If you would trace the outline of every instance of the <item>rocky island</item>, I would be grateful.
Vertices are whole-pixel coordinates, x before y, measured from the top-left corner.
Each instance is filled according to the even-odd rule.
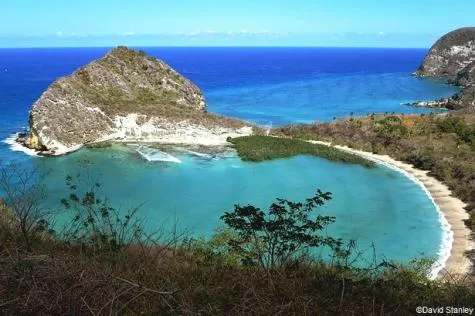
[[[465,27],[448,33],[439,39],[430,49],[424,60],[414,75],[420,77],[432,77],[447,80],[447,82],[461,87],[461,91],[450,97],[432,101],[422,101],[408,104],[414,106],[439,107],[454,110],[472,111],[475,110],[475,27]]]
[[[250,135],[253,131],[252,124],[207,113],[205,100],[201,90],[194,84],[162,61],[126,47],[118,47],[113,49],[102,58],[98,59],[79,69],[69,76],[62,77],[52,83],[34,104],[29,115],[29,133],[18,139],[26,146],[44,154],[59,155],[74,151],[86,144],[105,141],[124,141],[206,145],[210,146],[226,144],[226,139],[230,137]]]

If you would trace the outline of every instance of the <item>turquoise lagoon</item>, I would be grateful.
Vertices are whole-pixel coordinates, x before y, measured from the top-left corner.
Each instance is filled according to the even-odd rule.
[[[367,249],[374,245],[378,259],[387,259],[404,262],[414,258],[440,256],[443,233],[440,218],[435,206],[419,185],[401,173],[382,165],[370,170],[362,166],[338,163],[310,156],[301,156],[257,163],[243,162],[234,154],[218,154],[214,158],[200,157],[180,151],[170,151],[181,163],[148,161],[138,154],[133,146],[115,145],[109,148],[97,149],[84,149],[66,156],[53,158],[37,157],[33,163],[42,170],[48,170],[49,203],[53,207],[68,194],[65,183],[66,176],[78,173],[102,184],[101,194],[108,197],[115,207],[125,210],[141,205],[138,216],[144,220],[147,230],[160,232],[170,235],[174,229],[191,237],[210,236],[216,228],[222,226],[219,217],[226,211],[232,210],[234,204],[252,204],[265,209],[277,197],[299,201],[311,196],[317,188],[332,192],[334,198],[319,210],[322,214],[336,216],[336,222],[328,227],[326,233],[347,241],[356,240],[359,249]],[[373,254],[369,249],[365,255],[368,261]]]
[[[219,217],[236,203],[251,203],[264,208],[277,197],[299,200],[309,197],[319,188],[333,193],[333,198],[321,211],[336,217],[336,223],[328,227],[327,233],[348,240],[355,239],[362,250],[374,243],[378,257],[405,262],[416,257],[439,257],[445,261],[450,249],[450,234],[435,205],[419,185],[401,173],[383,166],[374,169],[342,164],[305,156],[259,163],[246,163],[233,156],[208,160],[181,152],[171,153],[183,163],[148,162],[132,148],[123,146],[101,149],[84,149],[63,157],[50,158],[26,156],[11,139],[13,134],[25,129],[30,107],[52,81],[105,54],[109,48],[58,48],[54,49],[0,49],[0,139],[7,141],[0,142],[0,167],[12,162],[51,171],[48,178],[49,206],[58,208],[60,199],[68,195],[65,183],[66,175],[78,172],[91,174],[103,184],[103,194],[121,209],[142,205],[139,212],[150,231],[161,229],[171,231],[176,224],[179,230],[194,236],[210,236],[221,224]],[[411,77],[409,73],[417,68],[427,51],[422,49],[308,48],[149,48],[144,51],[164,60],[203,89],[211,112],[273,126],[297,122],[330,121],[334,118],[351,115],[364,115],[375,112],[430,113],[431,109],[402,106],[404,102],[435,99],[453,94],[457,89],[439,82]],[[63,213],[61,219],[70,214]]]

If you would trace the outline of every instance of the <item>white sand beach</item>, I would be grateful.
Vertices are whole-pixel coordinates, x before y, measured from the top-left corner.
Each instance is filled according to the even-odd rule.
[[[405,174],[420,184],[429,195],[439,209],[443,216],[441,225],[449,229],[445,234],[442,241],[440,256],[438,261],[434,266],[432,278],[456,277],[458,275],[466,274],[470,271],[471,263],[469,259],[464,253],[475,248],[475,244],[471,237],[471,231],[463,222],[470,217],[465,209],[465,203],[459,199],[452,196],[452,193],[447,186],[438,180],[428,175],[428,171],[424,171],[416,168],[409,164],[394,159],[386,155],[381,155],[354,149],[344,146],[336,145],[333,147],[356,154],[365,158],[385,165]],[[331,143],[319,141],[311,141],[309,142],[332,146]]]

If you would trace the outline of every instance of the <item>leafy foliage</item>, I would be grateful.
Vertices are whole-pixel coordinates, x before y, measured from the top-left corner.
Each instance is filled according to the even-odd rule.
[[[133,241],[139,241],[143,234],[143,230],[140,221],[136,218],[136,214],[139,209],[138,207],[128,210],[125,215],[121,215],[119,210],[111,206],[107,198],[101,198],[99,192],[101,184],[96,182],[89,186],[85,191],[81,193],[78,183],[80,179],[79,174],[74,177],[68,175],[66,179],[66,183],[71,192],[68,198],[63,198],[61,202],[66,209],[74,212],[71,222],[64,230],[62,238],[67,241],[73,244],[86,245],[90,246],[95,250],[109,250],[116,251],[129,244]]]
[[[402,120],[397,116],[393,115],[390,115],[380,120],[375,121],[377,131],[380,137],[385,138],[400,138],[405,137],[408,133],[406,126],[402,124]],[[362,123],[361,125],[358,127],[362,127]]]
[[[444,133],[454,133],[458,137],[461,142],[465,142],[471,146],[474,151],[475,149],[475,126],[468,124],[463,118],[456,116],[450,116],[436,121],[436,126],[439,132]]]
[[[49,218],[52,214],[50,209],[46,207],[45,203],[47,192],[43,182],[46,174],[42,173],[35,169],[25,169],[19,165],[15,164],[10,164],[0,169],[0,191],[3,197],[4,208],[11,214],[9,222],[9,226],[16,226],[21,233],[23,241],[27,249],[31,251],[31,244],[34,234],[39,232],[54,233],[49,227]]]
[[[256,162],[281,158],[286,158],[298,155],[312,155],[336,161],[347,163],[360,164],[369,167],[374,167],[374,162],[365,159],[356,155],[339,150],[325,145],[309,143],[298,139],[279,138],[275,137],[259,135],[247,136],[232,138],[228,140],[233,144],[242,160],[247,161],[252,161]]]
[[[215,260],[219,262],[223,262],[234,267],[242,267],[242,263],[246,261],[246,257],[240,252],[235,251],[233,248],[229,247],[230,243],[238,237],[235,231],[228,227],[221,227],[216,229],[213,235],[209,239],[202,236],[198,238],[190,237],[185,237],[181,243],[180,248],[190,252],[196,260],[204,261]]]
[[[233,212],[227,212],[220,218],[237,234],[229,242],[229,246],[245,259],[245,264],[258,265],[267,271],[283,267],[298,254],[303,254],[304,250],[324,246],[328,246],[334,250],[342,244],[340,240],[330,237],[324,237],[317,234],[329,224],[333,223],[336,218],[319,214],[312,218],[313,211],[331,199],[331,193],[318,190],[315,195],[304,202],[293,202],[283,199],[279,199],[270,206],[267,213],[251,205],[244,206],[236,205]]]
[[[135,227],[133,218],[120,217],[120,212],[111,215],[112,208],[106,199],[99,199],[101,186],[92,182],[83,186],[83,177],[76,176],[67,178],[72,195],[62,201],[68,211],[75,210],[80,217],[73,226],[78,228],[76,238],[69,240],[58,238],[39,238],[31,250],[25,251],[21,238],[10,238],[21,233],[16,226],[2,225],[6,217],[0,216],[0,313],[7,315],[129,315],[143,314],[158,315],[294,315],[298,314],[343,315],[377,314],[382,315],[413,314],[418,305],[471,306],[475,299],[474,283],[469,280],[453,277],[443,282],[429,280],[424,276],[430,263],[421,261],[407,267],[387,264],[378,266],[378,274],[351,268],[348,255],[350,249],[338,249],[342,260],[347,261],[337,265],[305,260],[292,260],[291,264],[278,265],[284,261],[276,259],[275,274],[252,265],[243,265],[238,260],[245,258],[229,247],[230,240],[240,240],[248,229],[257,229],[255,236],[260,236],[261,244],[269,235],[284,242],[276,244],[276,254],[284,254],[291,249],[303,249],[312,245],[334,244],[340,242],[317,236],[320,228],[333,221],[331,217],[318,222],[318,216],[310,218],[311,211],[330,199],[330,194],[318,191],[314,197],[300,204],[280,199],[263,215],[260,210],[242,208],[244,223],[237,216],[230,219],[245,230],[221,229],[208,241],[201,239],[181,244],[155,244],[149,240],[117,237],[124,227]],[[117,250],[117,245],[122,245],[121,251],[115,251],[111,254],[109,250]],[[108,236],[115,240],[110,246]],[[97,238],[101,234],[107,238]]]

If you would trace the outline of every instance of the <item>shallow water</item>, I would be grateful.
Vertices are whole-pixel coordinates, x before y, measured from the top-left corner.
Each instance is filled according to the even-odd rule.
[[[15,150],[11,143],[0,142],[0,165],[15,161],[28,168],[36,166],[43,170],[52,170],[47,184],[51,193],[49,204],[57,207],[61,198],[68,194],[64,181],[66,175],[77,171],[92,175],[104,183],[104,193],[122,209],[144,203],[140,213],[146,219],[150,230],[163,227],[169,230],[176,224],[193,235],[209,235],[220,225],[219,216],[226,210],[231,210],[235,203],[250,203],[265,207],[277,197],[298,200],[310,197],[317,187],[333,193],[334,199],[322,210],[336,217],[336,223],[329,227],[328,233],[347,240],[355,238],[362,249],[374,242],[379,257],[404,261],[421,256],[437,256],[443,233],[435,207],[422,189],[402,174],[381,166],[370,170],[359,166],[340,164],[313,157],[298,157],[255,164],[243,162],[236,158],[216,159],[183,151],[174,154],[182,163],[148,162],[132,148],[121,146],[102,149],[85,149],[67,156],[55,158],[31,157]],[[422,49],[284,48],[143,48],[146,52],[163,59],[203,89],[211,112],[236,117],[271,126],[277,126],[291,122],[330,121],[335,117],[383,112],[430,113],[430,109],[401,106],[405,102],[434,99],[453,94],[457,89],[435,81],[418,79],[408,75],[417,68],[427,51]],[[104,54],[109,49],[103,48],[82,49],[0,49],[0,139],[6,139],[27,126],[28,109],[54,79],[70,73],[82,65]],[[167,155],[157,154],[158,159]]]
[[[152,231],[164,228],[169,231],[176,226],[179,231],[195,236],[210,236],[214,230],[222,224],[219,219],[223,212],[232,210],[234,204],[251,204],[265,208],[278,197],[299,201],[312,196],[318,188],[333,193],[333,199],[321,210],[324,214],[336,216],[336,223],[329,226],[327,234],[348,240],[356,239],[361,249],[370,247],[373,242],[379,256],[402,261],[421,256],[436,256],[442,235],[438,216],[433,205],[419,186],[398,172],[382,166],[370,169],[357,165],[342,164],[308,156],[301,156],[289,159],[255,163],[243,162],[236,157],[228,158],[204,159],[177,152],[173,153],[183,162],[179,164],[173,163],[149,162],[138,155],[133,149],[121,145],[106,149],[86,149],[64,157],[36,159],[36,164],[44,170],[51,170],[48,180],[51,205],[56,204],[67,192],[64,179],[69,174],[90,175],[102,183],[104,196],[108,196],[115,206],[125,209],[141,205],[140,216],[147,219],[147,230]]]

